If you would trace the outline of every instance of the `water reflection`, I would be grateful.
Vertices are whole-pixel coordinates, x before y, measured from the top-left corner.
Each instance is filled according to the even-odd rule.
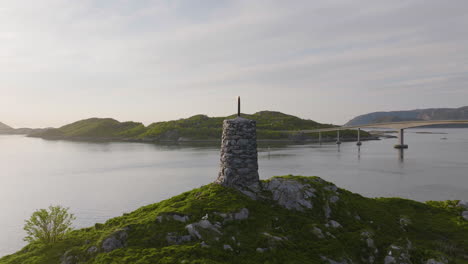
[[[402,148],[397,150],[398,152],[399,160],[400,162],[404,162],[404,149]]]

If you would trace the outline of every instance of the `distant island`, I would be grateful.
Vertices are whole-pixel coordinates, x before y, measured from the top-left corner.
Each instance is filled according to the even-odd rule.
[[[415,121],[438,120],[468,120],[468,106],[457,108],[439,108],[421,109],[400,111],[380,112],[374,112],[358,116],[352,119],[345,124],[345,126],[355,126],[376,123],[396,122],[407,121]],[[429,127],[468,127],[468,125],[460,124],[453,124],[449,125],[434,125]]]
[[[27,136],[53,140],[109,141],[157,142],[183,142],[206,141],[219,141],[222,130],[222,124],[223,120],[235,117],[235,115],[224,117],[209,117],[205,115],[196,115],[188,118],[170,121],[153,123],[147,126],[137,122],[120,122],[114,119],[108,118],[93,118],[82,120],[57,128],[48,129],[31,133]],[[289,131],[335,127],[330,124],[324,124],[275,111],[262,111],[254,114],[242,114],[242,116],[257,121],[257,133],[259,141],[296,141],[301,142],[316,141],[318,137],[317,133],[302,133],[286,132]],[[346,130],[341,132],[340,136],[344,141],[356,139],[357,133],[352,130]],[[325,141],[331,141],[336,139],[336,132],[324,132],[321,137]],[[361,140],[372,139],[376,139],[368,133],[363,131],[361,134]]]
[[[45,129],[41,129],[23,128],[13,128],[1,122],[0,123],[0,135],[15,135],[26,134],[37,133],[43,130]]]

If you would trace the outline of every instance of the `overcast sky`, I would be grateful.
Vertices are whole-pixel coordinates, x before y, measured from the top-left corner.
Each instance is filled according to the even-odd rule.
[[[0,121],[15,127],[38,127],[59,126],[88,117],[112,117],[122,121],[132,120],[145,123],[182,118],[202,113],[211,116],[227,115],[236,112],[235,95],[243,98],[243,112],[252,113],[262,110],[275,110],[322,122],[341,124],[356,116],[367,112],[435,107],[457,107],[468,105],[468,0],[338,1],[323,0],[285,1],[244,1],[196,0],[178,1],[126,0],[1,0],[0,5]]]

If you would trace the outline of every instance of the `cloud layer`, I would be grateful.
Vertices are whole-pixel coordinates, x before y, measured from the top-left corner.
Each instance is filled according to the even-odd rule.
[[[277,110],[324,122],[343,123],[354,116],[372,111],[467,105],[468,87],[468,2],[463,0],[443,1],[372,1],[198,1],[132,1],[50,0],[36,1],[17,0],[0,2],[0,121],[16,126],[58,126],[78,119],[96,116],[149,122],[186,117],[194,114],[223,115],[235,113],[234,96],[242,95],[245,113],[267,109]]]

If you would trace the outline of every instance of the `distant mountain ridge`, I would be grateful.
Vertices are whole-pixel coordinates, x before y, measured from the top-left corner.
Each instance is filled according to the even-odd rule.
[[[400,111],[379,112],[375,112],[362,115],[356,117],[352,119],[345,124],[347,126],[352,126],[369,124],[376,123],[392,122],[407,121],[416,121],[439,120],[468,120],[468,106],[457,108],[440,108],[420,109]],[[464,124],[463,127],[467,127]]]
[[[42,129],[23,128],[16,128],[16,129],[5,124],[1,122],[0,123],[0,134],[13,135],[17,134],[17,135],[21,134],[25,134],[36,133],[42,130]]]
[[[7,132],[13,130],[13,128],[1,122],[0,123],[0,133],[5,132]]]

